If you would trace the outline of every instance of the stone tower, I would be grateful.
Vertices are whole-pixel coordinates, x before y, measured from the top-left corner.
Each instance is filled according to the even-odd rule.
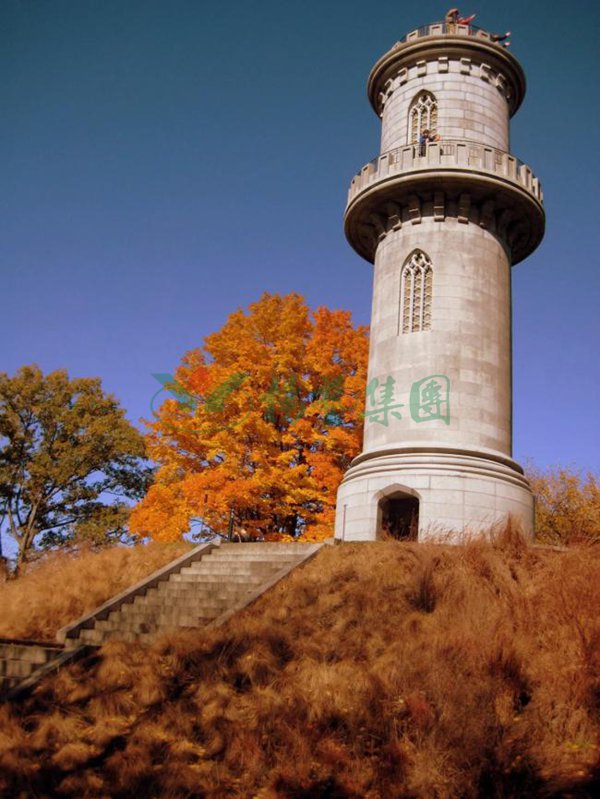
[[[449,27],[439,22],[414,30],[377,61],[368,79],[368,97],[382,121],[381,154],[361,169],[351,182],[345,217],[345,231],[352,248],[374,266],[371,335],[363,452],[354,460],[339,489],[335,535],[342,540],[374,540],[384,529],[396,537],[430,538],[468,530],[476,532],[513,514],[519,519],[525,534],[533,534],[533,496],[520,466],[512,459],[511,268],[532,253],[543,237],[545,219],[540,184],[529,168],[509,152],[509,118],[518,110],[525,93],[525,77],[519,62],[487,32],[467,24]],[[424,130],[439,134],[438,140],[423,142]]]

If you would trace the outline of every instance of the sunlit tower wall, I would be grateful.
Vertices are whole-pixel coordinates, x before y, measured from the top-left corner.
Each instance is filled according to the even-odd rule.
[[[465,24],[450,30],[441,22],[414,30],[377,61],[368,79],[368,97],[382,123],[381,154],[361,169],[351,182],[345,216],[345,235],[356,252],[374,265],[371,333],[363,451],[352,463],[339,488],[335,536],[343,540],[372,540],[382,536],[457,539],[462,532],[478,533],[513,514],[527,535],[533,535],[533,497],[522,469],[512,458],[511,268],[533,252],[543,237],[545,219],[540,185],[530,168],[509,152],[509,120],[524,100],[525,76],[516,58],[485,31]],[[424,129],[440,134],[440,140],[419,144]]]

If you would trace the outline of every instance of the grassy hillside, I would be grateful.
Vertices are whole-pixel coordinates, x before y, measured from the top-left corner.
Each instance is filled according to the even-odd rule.
[[[190,549],[191,545],[183,544],[155,544],[133,547],[116,547],[99,551],[86,551],[75,554],[59,553],[29,565],[27,572],[17,580],[0,583],[0,637],[52,640],[61,627],[83,615]]]
[[[19,797],[181,797],[271,799],[352,799],[591,796],[600,788],[600,548],[577,549],[564,554],[530,549],[509,535],[496,544],[473,543],[459,549],[437,545],[384,543],[325,548],[318,557],[221,630],[167,636],[150,648],[110,643],[96,656],[68,668],[45,683],[23,704],[0,708],[0,795]]]

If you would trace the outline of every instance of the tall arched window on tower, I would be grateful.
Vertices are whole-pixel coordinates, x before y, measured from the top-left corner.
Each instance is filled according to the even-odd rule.
[[[418,94],[413,100],[409,109],[408,138],[408,144],[417,144],[421,135],[424,130],[435,130],[437,127],[437,101],[434,95],[425,91]]]
[[[400,278],[400,296],[398,332],[407,333],[424,331],[431,329],[432,279],[433,273],[431,260],[425,253],[419,250],[414,250],[403,265]]]

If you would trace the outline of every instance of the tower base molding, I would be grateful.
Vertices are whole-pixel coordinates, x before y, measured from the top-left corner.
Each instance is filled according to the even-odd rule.
[[[412,535],[420,541],[435,540],[458,543],[466,535],[483,535],[491,526],[504,522],[511,514],[527,537],[532,537],[534,532],[534,499],[528,483],[517,463],[499,453],[421,447],[390,449],[364,453],[355,459],[338,489],[335,538],[344,541],[373,541],[381,537],[383,528],[389,529],[390,522],[385,517],[389,507],[401,507],[404,501],[413,514]]]

